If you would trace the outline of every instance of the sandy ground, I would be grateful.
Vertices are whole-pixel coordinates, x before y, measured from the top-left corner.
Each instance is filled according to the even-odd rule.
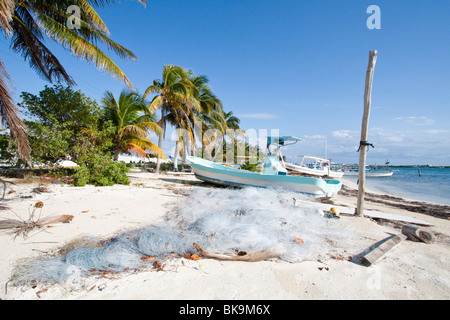
[[[56,223],[48,227],[30,231],[26,238],[2,231],[0,235],[0,298],[9,300],[20,299],[165,299],[174,300],[221,299],[272,300],[313,299],[450,299],[450,221],[448,217],[448,207],[434,207],[434,216],[404,206],[420,207],[418,203],[380,195],[371,195],[366,203],[366,208],[420,219],[433,225],[425,228],[436,236],[436,243],[430,244],[405,240],[384,254],[376,263],[369,267],[344,259],[333,257],[323,260],[291,263],[276,259],[254,262],[224,261],[212,259],[190,260],[183,257],[172,257],[165,261],[163,272],[153,268],[137,271],[128,271],[118,274],[99,274],[83,279],[82,285],[67,285],[40,283],[33,286],[13,286],[9,281],[15,266],[23,258],[36,257],[54,252],[67,243],[82,236],[92,236],[107,238],[123,231],[159,223],[185,196],[179,191],[209,187],[191,175],[158,175],[146,172],[129,173],[132,183],[128,186],[97,187],[93,186],[78,187],[46,181],[26,183],[20,180],[10,179],[16,185],[8,185],[5,200],[0,202],[0,219],[21,217],[26,219],[37,201],[43,201],[42,216],[66,214],[74,216],[70,223]],[[374,243],[392,234],[401,234],[401,225],[362,217],[341,215],[348,229],[361,235],[360,252],[348,252],[349,256],[356,255]],[[345,190],[331,201],[334,205],[356,206],[355,185],[345,180]],[[43,187],[40,193],[32,190],[39,187]],[[431,203],[421,207],[433,208]]]

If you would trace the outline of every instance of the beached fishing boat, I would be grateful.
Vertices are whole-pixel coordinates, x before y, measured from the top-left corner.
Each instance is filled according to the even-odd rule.
[[[296,176],[290,176],[280,162],[277,157],[268,155],[265,161],[263,173],[248,171],[226,166],[200,158],[188,156],[186,160],[191,167],[196,177],[201,180],[218,185],[238,187],[244,187],[248,186],[263,187],[282,188],[318,197],[331,197],[335,196],[342,186],[342,182],[338,180],[330,180],[319,178]]]
[[[342,178],[344,171],[337,171],[331,170],[331,164],[330,160],[316,157],[308,156],[301,156],[302,160],[300,164],[295,164],[284,162],[283,163],[286,169],[294,172],[303,174],[316,176],[321,177],[328,177],[337,179]],[[310,164],[305,162],[310,161]]]
[[[291,136],[284,136],[282,137],[268,137],[267,142],[267,146],[268,152],[272,155],[278,156],[281,160],[282,165],[288,170],[292,172],[308,176],[319,177],[325,177],[338,179],[343,177],[343,172],[339,172],[331,170],[331,160],[310,156],[299,156],[303,159],[300,164],[296,164],[290,163],[285,161],[283,156],[281,152],[281,147],[282,147],[294,144],[302,140],[298,138]]]

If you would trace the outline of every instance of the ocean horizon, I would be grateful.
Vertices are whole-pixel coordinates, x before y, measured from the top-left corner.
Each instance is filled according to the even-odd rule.
[[[367,187],[375,190],[381,192],[399,196],[408,199],[448,205],[450,205],[450,168],[428,167],[389,167],[395,173],[390,177],[366,177],[366,183]],[[356,176],[344,176],[344,178],[356,182],[359,178]]]

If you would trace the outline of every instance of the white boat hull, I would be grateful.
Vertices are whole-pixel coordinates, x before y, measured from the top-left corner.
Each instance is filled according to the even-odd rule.
[[[335,196],[342,186],[342,182],[335,180],[327,180],[316,178],[281,175],[269,175],[226,167],[206,160],[193,157],[188,157],[188,161],[192,168],[196,177],[201,180],[211,183],[224,186],[244,187],[248,186],[272,188],[282,188],[311,195],[317,197],[330,197]]]
[[[315,169],[302,166],[295,165],[290,163],[284,163],[284,165],[288,170],[300,173],[322,177],[328,176],[328,177],[337,179],[341,178],[344,174],[343,172],[339,172],[330,170],[328,170],[328,168],[319,169]]]

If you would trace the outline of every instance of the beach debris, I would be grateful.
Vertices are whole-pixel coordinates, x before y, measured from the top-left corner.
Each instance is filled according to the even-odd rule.
[[[141,256],[141,260],[146,261],[152,261],[156,259],[156,257],[143,256],[142,258]]]
[[[340,213],[339,209],[335,207],[331,207],[328,213],[327,211],[324,215],[325,218],[332,218],[339,219],[340,217]]]
[[[331,214],[337,216],[339,216],[340,213],[338,208],[334,207],[332,207],[332,209],[331,207],[329,211],[330,213]]]
[[[404,234],[398,234],[396,235],[392,235],[376,243],[367,249],[364,254],[360,259],[360,263],[366,266],[370,266],[375,263],[378,259],[395,246],[407,238]]]
[[[14,213],[18,219],[14,219],[10,218],[0,219],[0,230],[10,230],[14,231],[15,237],[21,235],[25,238],[27,238],[29,232],[35,229],[42,228],[45,226],[49,227],[49,225],[57,223],[68,223],[73,220],[73,215],[61,215],[49,216],[41,218],[42,209],[37,216],[36,210],[44,208],[44,203],[41,201],[37,201],[32,207],[31,211],[27,220],[20,218],[20,216]]]
[[[46,193],[50,192],[48,188],[45,186],[40,186],[35,188],[34,189],[33,187],[32,192],[40,194],[41,193]]]
[[[425,226],[431,226],[432,224],[419,219],[413,217],[395,214],[370,210],[364,210],[364,216],[376,220],[380,220],[382,219],[387,221],[408,223],[413,224]],[[339,212],[339,216],[346,215],[351,216],[355,216],[355,208],[343,206],[331,205],[309,200],[296,200],[296,206],[299,206],[312,208],[316,208],[325,212],[329,212],[334,206]],[[381,203],[389,205],[391,204],[382,202]],[[386,195],[385,197],[394,198]],[[377,201],[373,200],[373,202],[379,202],[381,201]],[[434,205],[428,205],[434,208]],[[450,210],[450,206],[447,206],[449,210]],[[399,208],[402,208],[399,203]],[[406,210],[413,211],[413,210],[406,209]]]
[[[285,252],[285,248],[281,245],[274,247],[266,249],[245,254],[246,255],[226,256],[205,252],[198,244],[194,243],[193,245],[199,253],[203,256],[208,258],[212,258],[220,260],[235,261],[245,261],[250,262],[261,261],[273,258],[280,258]]]
[[[184,258],[191,260],[201,260],[201,257],[199,255],[195,254],[186,253],[184,256]]]
[[[159,260],[155,260],[153,263],[153,267],[158,271],[165,271],[164,269],[166,266],[166,264],[162,265],[160,261]]]
[[[434,234],[419,227],[411,224],[402,227],[402,232],[406,237],[407,235],[407,240],[418,242],[423,242],[429,244],[434,243],[435,239]]]
[[[13,284],[18,285],[28,285],[31,280],[64,283],[72,279],[73,275],[90,276],[89,270],[113,271],[138,270],[146,263],[151,264],[159,261],[161,268],[155,269],[164,269],[165,258],[172,256],[194,260],[202,258],[213,258],[233,261],[260,261],[273,258],[291,262],[297,262],[326,256],[330,250],[356,248],[355,239],[358,235],[343,227],[340,220],[326,220],[313,208],[286,206],[277,199],[292,199],[292,193],[281,193],[276,190],[253,188],[235,189],[207,189],[200,188],[192,190],[190,195],[185,198],[158,224],[134,230],[125,231],[105,240],[91,238],[74,241],[55,254],[31,259],[20,264],[13,272]],[[197,244],[197,248],[191,244]]]
[[[189,196],[190,192],[190,191],[185,190],[181,189],[175,189],[177,190],[173,190],[173,193],[184,196]]]
[[[40,295],[43,293],[48,291],[48,288],[45,288],[41,290],[37,292],[36,291],[36,295],[39,299],[40,298],[42,297]]]

